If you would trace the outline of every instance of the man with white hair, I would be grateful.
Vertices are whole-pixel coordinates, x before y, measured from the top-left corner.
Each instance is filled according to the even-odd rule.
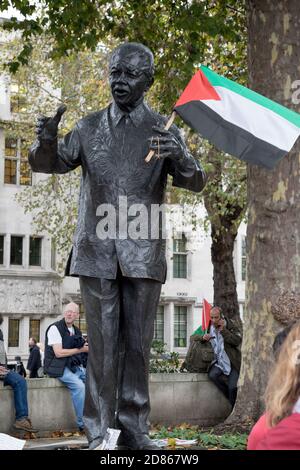
[[[79,318],[79,308],[77,304],[73,303],[69,303],[64,308],[64,318],[50,325],[46,331],[45,340],[45,348],[44,369],[45,373],[52,377],[58,378],[70,391],[77,420],[77,424],[80,431],[84,430],[83,417],[83,412],[85,396],[85,370],[82,365],[81,353],[88,353],[88,346],[86,345],[81,332],[73,323]]]

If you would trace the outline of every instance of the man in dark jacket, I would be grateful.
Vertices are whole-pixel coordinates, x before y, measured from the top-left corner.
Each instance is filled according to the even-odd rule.
[[[91,450],[101,444],[108,428],[117,427],[122,431],[123,443],[132,449],[146,450],[157,449],[148,437],[148,417],[150,410],[148,380],[150,350],[154,328],[154,321],[162,285],[166,278],[165,239],[160,217],[151,216],[164,201],[168,174],[172,177],[174,186],[200,192],[205,184],[205,174],[200,165],[189,152],[177,127],[173,125],[169,131],[164,130],[166,119],[152,110],[144,101],[144,96],[154,81],[154,58],[150,50],[141,44],[125,43],[114,50],[111,56],[109,77],[113,101],[107,108],[89,115],[78,122],[72,131],[61,140],[57,141],[57,129],[63,111],[61,107],[54,118],[43,117],[38,122],[37,131],[38,137],[31,150],[29,160],[33,171],[48,173],[66,173],[81,165],[82,173],[78,221],[72,252],[68,265],[67,273],[79,276],[82,296],[87,318],[90,351],[89,355],[84,419]],[[155,151],[155,155],[148,164],[144,161],[150,149]],[[125,353],[119,356],[120,350]]]
[[[50,325],[46,331],[45,340],[45,346],[44,369],[45,373],[61,381],[70,391],[77,420],[77,424],[80,431],[84,430],[83,413],[85,394],[85,383],[86,375],[85,370],[82,365],[81,353],[87,353],[88,349],[80,331],[73,323],[79,318],[79,308],[77,304],[73,303],[69,303],[64,308],[64,318]]]
[[[29,341],[29,345],[30,353],[27,364],[27,369],[30,373],[29,378],[38,378],[38,370],[41,366],[41,356],[39,347],[37,346],[37,342],[35,338],[30,338]]]
[[[241,353],[239,347],[242,341],[242,335],[232,320],[223,318],[220,307],[214,306],[210,312],[211,320],[208,327],[208,333],[201,338],[201,342],[209,342],[214,352],[214,360],[210,366],[208,371],[208,375],[210,379],[221,391],[229,401],[232,407],[234,406],[237,393],[237,385],[241,362]]]

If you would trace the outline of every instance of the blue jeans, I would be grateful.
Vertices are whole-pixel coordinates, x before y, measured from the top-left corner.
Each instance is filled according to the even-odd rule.
[[[83,412],[85,396],[85,384],[86,372],[84,368],[80,366],[81,367],[76,367],[76,372],[73,373],[67,366],[64,370],[63,376],[58,378],[70,391],[74,408],[76,414],[77,420],[77,424],[79,428],[84,428],[83,417]]]
[[[10,385],[13,389],[15,409],[16,416],[16,420],[19,420],[25,417],[28,417],[28,413],[27,390],[27,384],[25,379],[19,374],[11,370],[4,378],[4,386]]]

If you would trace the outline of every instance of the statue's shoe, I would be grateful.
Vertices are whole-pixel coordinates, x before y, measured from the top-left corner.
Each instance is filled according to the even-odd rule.
[[[125,447],[129,450],[153,450],[157,451],[162,449],[160,447],[154,444],[147,434],[137,434],[139,435],[135,435],[128,437],[123,436],[119,439],[118,444],[119,446],[124,448]]]
[[[100,450],[103,440],[103,439],[99,437],[100,438],[96,438],[89,443],[89,450]]]

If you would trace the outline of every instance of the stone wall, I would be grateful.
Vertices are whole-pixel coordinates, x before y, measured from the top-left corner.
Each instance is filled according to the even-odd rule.
[[[224,396],[208,378],[207,374],[180,373],[176,374],[151,374],[150,379],[151,412],[150,419],[152,424],[156,423],[170,425],[185,423],[196,425],[212,425],[224,421],[231,411],[231,406]]]
[[[150,419],[152,424],[158,423],[166,425],[186,423],[197,425],[212,425],[222,421],[230,414],[230,407],[228,402],[214,385],[208,379],[207,374],[194,374],[184,373],[182,374],[151,374],[150,379],[151,412]],[[28,396],[30,415],[33,425],[39,429],[39,437],[52,431],[61,430],[69,431],[77,429],[70,395],[67,389],[56,379],[45,378],[43,379],[31,379],[27,380],[28,388]],[[0,381],[0,432],[9,433],[13,431],[12,425],[14,421],[13,393],[11,387],[4,387]]]

